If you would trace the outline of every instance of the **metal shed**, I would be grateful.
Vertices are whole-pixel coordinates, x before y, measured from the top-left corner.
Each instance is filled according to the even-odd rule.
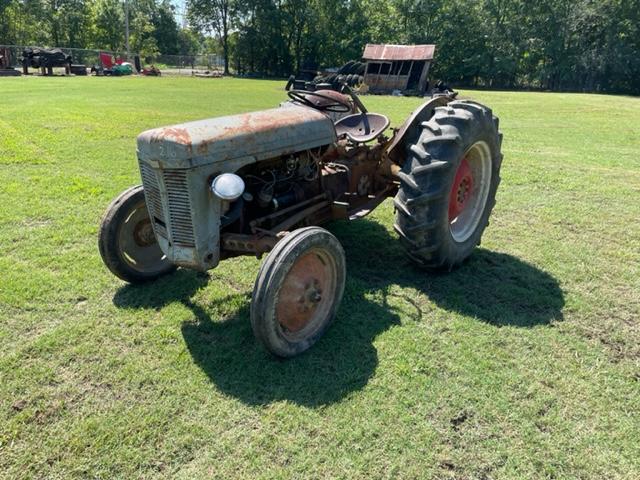
[[[427,87],[427,77],[429,69],[435,50],[435,45],[401,45],[367,44],[364,49],[363,58],[367,65],[364,76],[364,80],[372,92],[388,93],[394,90],[424,92]]]

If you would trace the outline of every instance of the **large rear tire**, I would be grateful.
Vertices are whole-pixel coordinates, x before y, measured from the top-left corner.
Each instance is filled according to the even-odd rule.
[[[414,141],[408,145],[406,160],[400,173],[401,186],[394,202],[396,210],[396,222],[394,226],[409,256],[420,265],[432,269],[451,269],[459,265],[470,256],[475,246],[479,244],[495,202],[495,196],[500,180],[499,176],[502,159],[501,149],[502,135],[498,132],[499,121],[486,106],[467,100],[454,101],[443,107],[437,107],[431,119],[421,124],[420,130]]]
[[[255,284],[251,306],[251,323],[255,336],[272,354],[282,357],[292,357],[305,351],[318,341],[334,318],[342,297],[345,285],[346,269],[344,252],[338,240],[328,231],[319,227],[307,227],[293,231],[279,241],[263,262]]]
[[[160,248],[154,234],[146,205],[143,187],[139,185],[128,189],[115,198],[106,211],[102,220],[99,233],[99,250],[105,264],[114,275],[130,283],[140,283],[150,281],[174,271],[177,267],[169,261]]]

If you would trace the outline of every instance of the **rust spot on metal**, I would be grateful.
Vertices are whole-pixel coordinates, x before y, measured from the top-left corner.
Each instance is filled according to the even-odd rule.
[[[197,150],[197,154],[200,155],[205,155],[208,153],[208,149],[209,145],[212,142],[209,140],[205,140],[198,145]]]
[[[228,233],[222,235],[221,241],[222,247],[228,253],[253,254],[260,255],[269,252],[275,245],[279,239],[274,236],[263,236]]]
[[[180,127],[165,127],[160,129],[160,133],[156,136],[155,136],[154,140],[159,142],[167,139],[171,139],[180,144],[187,146],[191,146],[191,137],[189,132],[187,129]]]
[[[366,44],[362,58],[366,60],[386,60],[390,61],[417,60],[433,60],[435,49],[435,45],[431,44],[417,45],[401,45],[379,44]]]
[[[199,155],[205,155],[209,153],[209,147],[214,143],[227,140],[238,143],[238,147],[245,149],[256,143],[270,143],[268,139],[270,135],[275,138],[278,134],[279,130],[304,122],[309,116],[309,112],[303,111],[296,115],[288,115],[284,116],[270,114],[268,112],[253,112],[237,115],[233,117],[233,121],[223,127],[209,138],[205,138],[200,141],[195,152]]]

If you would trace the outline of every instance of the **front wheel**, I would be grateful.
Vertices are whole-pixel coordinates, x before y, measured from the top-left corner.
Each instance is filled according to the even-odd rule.
[[[114,275],[130,283],[140,283],[153,280],[175,270],[176,266],[167,259],[157,243],[146,206],[143,187],[139,185],[122,192],[109,206],[102,220],[99,233],[99,250],[105,264]]]
[[[498,130],[498,120],[487,107],[473,101],[452,101],[446,106],[436,108],[431,119],[421,124],[421,129],[417,137],[408,147],[407,157],[400,173],[401,186],[394,202],[397,211],[395,227],[409,256],[422,266],[435,269],[450,269],[462,263],[479,243],[489,220],[500,178],[502,136]]]
[[[251,306],[251,323],[256,338],[274,355],[282,357],[291,357],[300,354],[312,346],[323,334],[335,316],[344,291],[346,272],[344,251],[338,240],[328,231],[319,227],[308,227],[293,231],[278,242],[262,264],[255,284]]]

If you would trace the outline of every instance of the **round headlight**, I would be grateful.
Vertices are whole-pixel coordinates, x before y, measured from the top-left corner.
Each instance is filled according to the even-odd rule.
[[[211,188],[212,192],[219,198],[223,200],[230,201],[236,200],[238,198],[244,193],[245,185],[241,177],[232,173],[225,173],[218,176],[212,181]]]

